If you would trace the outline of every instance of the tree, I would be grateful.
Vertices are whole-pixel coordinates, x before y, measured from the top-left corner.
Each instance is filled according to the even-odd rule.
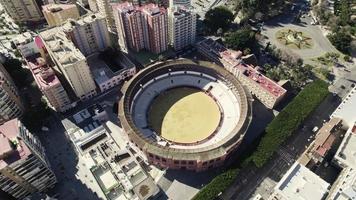
[[[328,37],[331,43],[340,51],[346,54],[347,54],[351,53],[349,52],[351,44],[352,39],[351,35],[344,31],[340,30],[338,31],[328,35]]]
[[[216,31],[220,28],[225,31],[227,30],[233,19],[233,13],[225,7],[221,6],[220,6],[213,9],[211,9],[205,14],[205,18],[204,22],[207,27],[208,28],[210,33],[216,33]]]
[[[237,50],[241,50],[247,48],[253,48],[255,44],[255,34],[250,28],[246,27],[243,28],[230,34],[225,38],[225,42],[228,47]]]
[[[341,23],[342,25],[346,25],[350,23],[350,8],[348,2],[348,0],[341,0],[340,3],[340,15],[339,13]]]

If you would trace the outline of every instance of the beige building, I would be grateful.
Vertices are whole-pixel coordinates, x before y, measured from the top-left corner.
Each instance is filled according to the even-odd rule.
[[[2,4],[6,11],[11,17],[14,21],[19,22],[34,22],[43,19],[42,13],[40,7],[41,6],[36,3],[42,1],[30,0],[0,0],[0,4]]]
[[[99,13],[95,14],[91,14],[83,17],[78,20],[70,20],[62,26],[62,30],[66,33],[67,37],[72,40],[76,47],[86,56],[96,52],[104,50],[111,46],[111,42],[108,30],[106,21],[104,16]]]
[[[176,50],[179,50],[187,46],[195,43],[196,33],[196,13],[191,9],[184,7],[175,6],[174,8],[170,8],[169,11],[169,21],[168,25],[169,29],[169,41],[170,45]]]
[[[112,7],[111,4],[111,0],[96,0],[96,8],[95,7],[94,3],[90,3],[92,4],[91,8],[98,9],[96,10],[103,15],[106,19],[108,26],[109,31],[113,33],[116,33],[116,29],[115,24]]]
[[[24,110],[18,91],[16,87],[11,78],[0,62],[0,124],[2,124],[9,120],[16,118],[22,115]]]
[[[45,18],[47,22],[50,27],[56,26],[60,26],[62,24],[68,19],[72,19],[76,20],[80,17],[79,12],[75,4],[48,4],[43,6],[42,7],[42,11]]]
[[[71,88],[78,98],[85,100],[95,95],[96,93],[96,87],[91,73],[89,67],[83,54],[74,46],[73,42],[69,40],[64,32],[59,28],[54,28],[47,30],[40,33],[40,37],[41,37],[47,50],[49,55],[54,63],[57,67],[58,73],[64,77],[67,81]]]

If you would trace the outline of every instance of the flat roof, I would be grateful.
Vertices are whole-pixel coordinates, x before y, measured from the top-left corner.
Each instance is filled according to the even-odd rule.
[[[115,76],[130,68],[134,68],[135,66],[125,55],[119,52],[116,52],[112,55],[107,55],[103,52],[101,53],[97,53],[93,54],[88,57],[87,58],[87,62],[93,75],[94,79],[98,85],[99,85],[106,82]]]
[[[347,128],[353,125],[356,120],[355,107],[356,109],[356,85],[347,95],[342,102],[336,109],[332,115],[331,114],[331,118],[333,117],[337,117],[342,119],[344,122],[344,124]]]
[[[334,159],[335,159],[348,167],[352,167],[352,168],[356,169],[356,121],[353,126],[349,128],[344,137],[335,155]]]
[[[45,90],[45,89],[53,87],[55,87],[58,85],[62,85],[52,69],[41,56],[40,54],[36,54],[34,55],[26,58],[26,61],[37,84],[40,88]]]
[[[293,200],[321,200],[325,198],[327,194],[330,185],[325,181],[311,171],[307,168],[296,161],[292,166],[287,172],[276,186],[275,191],[279,196],[283,198],[280,199]]]
[[[330,193],[330,194],[328,198],[330,200],[348,200],[355,199],[356,197],[356,170],[352,168],[345,168],[340,174],[338,179],[336,183],[334,183],[333,189]]]
[[[62,30],[61,27],[55,27],[44,31],[39,34],[42,39],[43,43],[45,43],[48,51],[52,52],[52,54],[55,60],[61,64],[61,66],[65,67],[67,66],[71,66],[77,62],[80,61],[86,60],[84,56],[80,51],[80,50],[75,47],[72,41],[69,40],[66,35]]]
[[[14,119],[4,123],[4,124],[0,126],[0,155],[5,154],[7,154],[0,159],[0,169],[2,169],[7,166],[17,161],[28,157],[31,153],[31,152],[27,146],[22,140],[18,138],[19,132],[19,123],[18,119]],[[8,145],[2,145],[5,144],[9,144],[9,142],[12,144]],[[13,151],[9,152],[12,148]]]

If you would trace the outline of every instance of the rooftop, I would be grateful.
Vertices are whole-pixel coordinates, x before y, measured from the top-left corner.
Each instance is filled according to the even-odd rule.
[[[340,166],[347,167],[351,167],[355,169],[356,169],[356,123],[354,123],[354,125],[350,127],[344,136],[343,140],[340,145],[339,148],[336,153],[334,159],[342,165]]]
[[[66,34],[59,27],[55,27],[44,31],[39,34],[45,44],[47,49],[52,51],[53,52],[53,56],[63,67],[70,66],[79,61],[85,60],[84,56],[74,45],[66,36]]]
[[[328,199],[331,200],[347,200],[356,199],[356,170],[351,168],[345,168],[341,173],[337,181],[337,183],[335,183],[333,187],[333,191],[331,191],[329,196]]]
[[[76,8],[76,5],[74,4],[55,4],[51,3],[49,4],[43,5],[42,8],[42,12],[49,12],[53,13],[60,12],[60,11],[69,9]]]
[[[241,59],[242,55],[242,51],[236,51],[229,49],[225,48],[222,44],[209,38],[198,43],[198,47],[199,46],[207,51],[211,54],[217,57],[218,60],[222,59],[225,64],[223,65],[227,65],[231,68],[235,68],[238,70],[244,75],[255,82],[271,94],[276,97],[283,96],[287,91],[277,83],[264,75],[258,71],[257,67],[243,63]]]
[[[13,40],[13,41],[16,45],[25,44],[26,44],[32,41],[33,39],[33,37],[30,32],[24,32],[24,33],[17,35]]]
[[[332,118],[331,120],[322,126],[316,135],[316,137],[314,141],[306,151],[300,158],[300,163],[304,165],[307,165],[311,159],[315,160],[317,164],[317,162],[321,162],[324,157],[326,154],[331,148],[332,144],[333,144],[336,137],[337,136],[333,133],[337,131],[341,124],[342,120],[338,118]]]
[[[18,160],[24,159],[24,158],[28,157],[31,153],[29,149],[22,140],[18,138],[19,132],[19,122],[16,118],[7,122],[0,126],[0,169],[2,169],[7,166],[10,165]]]
[[[45,90],[49,88],[57,86],[61,84],[59,80],[52,69],[40,55],[41,54],[36,54],[34,55],[26,58],[27,63],[34,77],[37,84],[41,89],[41,90]]]
[[[62,123],[65,128],[68,135],[69,135],[71,140],[75,143],[81,144],[84,141],[89,137],[94,134],[95,131],[99,131],[102,122],[107,120],[107,115],[105,110],[98,104],[94,104],[94,105],[82,110],[71,116],[67,118],[62,120]]]
[[[344,121],[344,125],[348,128],[353,125],[356,120],[355,110],[356,104],[356,85],[348,94],[344,99],[343,101],[334,112],[331,117],[336,117],[340,118]]]
[[[275,187],[275,193],[277,197],[282,197],[278,199],[289,200],[318,200],[325,199],[327,192],[328,192],[329,184],[315,174],[307,168],[296,161]]]
[[[97,84],[99,85],[108,81],[115,76],[128,69],[133,68],[136,66],[123,54],[120,52],[106,51],[104,52],[90,55],[87,59],[88,64],[90,68],[94,78]]]
[[[64,32],[69,32],[73,30],[75,26],[84,26],[84,25],[92,23],[96,21],[97,20],[105,20],[105,17],[99,13],[95,13],[93,14],[89,14],[85,16],[80,18],[77,20],[73,19],[69,19],[66,23],[64,23],[62,27],[61,27]]]
[[[142,12],[151,16],[153,16],[166,13],[166,9],[164,7],[160,7],[156,4],[151,3],[147,4],[146,4],[142,6],[138,7],[138,9],[142,11]]]

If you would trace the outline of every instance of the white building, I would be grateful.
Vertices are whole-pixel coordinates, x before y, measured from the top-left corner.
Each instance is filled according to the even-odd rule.
[[[137,154],[127,147],[127,142],[114,140],[112,134],[118,134],[116,125],[107,121],[107,114],[100,105],[95,105],[85,109],[62,121],[62,123],[66,129],[67,135],[77,150],[79,158],[85,160],[86,166],[90,170],[92,175],[101,189],[105,196],[109,200],[117,199],[124,200],[146,200],[151,198],[159,193],[159,189],[150,175],[145,172],[137,158]]]
[[[356,121],[347,131],[334,157],[333,162],[341,168],[343,168],[337,179],[334,183],[327,200],[343,200],[356,199],[356,153],[355,155],[356,149]]]
[[[40,33],[40,37],[41,37],[48,53],[58,69],[58,73],[64,77],[77,97],[81,100],[85,100],[95,95],[96,93],[96,87],[89,67],[87,64],[86,59],[80,51],[74,45],[67,37],[65,33],[59,28],[53,28],[48,30],[47,30]]]
[[[334,112],[331,116],[331,118],[335,117],[340,118],[343,120],[343,124],[344,128],[348,129],[349,127],[353,126],[355,121],[356,121],[356,87],[354,87],[348,94],[344,99],[343,101]]]
[[[175,50],[179,50],[187,46],[195,43],[196,33],[196,16],[197,16],[194,10],[184,7],[180,6],[176,6],[170,9],[169,10],[169,24],[168,22],[169,30],[169,41],[170,45],[172,45]]]
[[[102,51],[111,46],[111,42],[108,30],[106,21],[104,16],[100,14],[91,14],[76,20],[70,20],[62,26],[62,29],[73,42],[78,49],[86,56],[99,51]]]
[[[321,200],[325,199],[329,189],[329,184],[322,179],[307,168],[296,161],[279,182],[274,189],[274,193],[269,197],[269,200]]]
[[[95,82],[99,88],[101,92],[108,90],[113,87],[118,85],[123,82],[127,78],[133,76],[136,72],[136,68],[134,64],[124,55],[119,53],[115,53],[114,55],[109,56],[105,52],[100,55],[98,54],[94,54],[88,57],[87,60],[91,70]],[[110,62],[106,61],[110,58]]]

